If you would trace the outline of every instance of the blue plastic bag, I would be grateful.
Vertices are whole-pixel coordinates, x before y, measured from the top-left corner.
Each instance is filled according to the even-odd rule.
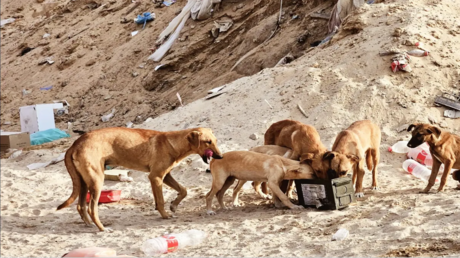
[[[71,136],[65,132],[60,130],[61,129],[53,128],[44,131],[40,131],[32,134],[30,135],[31,145],[40,145],[44,143],[50,142],[63,138],[67,138]]]

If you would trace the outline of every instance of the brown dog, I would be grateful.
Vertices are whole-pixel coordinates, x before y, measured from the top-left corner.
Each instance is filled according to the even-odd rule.
[[[411,124],[406,131],[412,131],[412,137],[408,143],[407,146],[411,148],[415,148],[425,142],[427,142],[430,147],[430,152],[433,158],[433,163],[431,175],[428,184],[425,189],[420,192],[426,193],[430,191],[435,182],[441,164],[444,164],[444,171],[442,175],[440,185],[437,192],[443,191],[444,187],[446,183],[448,174],[452,168],[456,169],[460,169],[460,137],[445,131],[435,126],[420,123],[418,124]]]
[[[91,224],[88,213],[92,220],[101,231],[105,229],[98,217],[98,204],[104,180],[104,165],[116,165],[140,171],[148,172],[157,209],[164,219],[171,217],[165,210],[162,189],[163,182],[178,192],[177,198],[171,203],[170,210],[174,212],[181,201],[187,194],[186,189],[176,181],[169,173],[174,166],[184,158],[192,154],[201,155],[204,162],[208,163],[211,157],[218,159],[222,158],[221,153],[217,147],[217,141],[211,130],[207,128],[198,128],[169,132],[162,132],[150,130],[121,128],[105,128],[86,133],[74,142],[65,154],[65,164],[73,182],[73,190],[70,198],[57,208],[59,210],[68,206],[79,196],[77,209],[82,219],[87,225]],[[88,211],[86,209],[86,196],[89,188],[91,196]]]
[[[329,177],[344,177],[353,168],[353,184],[355,184],[355,193],[356,197],[364,197],[362,182],[365,173],[364,168],[364,158],[370,171],[372,168],[372,189],[374,190],[378,189],[377,174],[377,168],[380,158],[380,154],[381,132],[380,128],[369,120],[363,120],[352,123],[346,130],[339,133],[333,145],[331,152],[327,152],[323,157],[325,160],[329,160],[329,173],[334,175]]]
[[[216,213],[212,209],[212,201],[215,194],[222,209],[226,209],[223,201],[223,197],[226,191],[233,183],[236,179],[250,181],[260,181],[267,182],[270,189],[281,201],[285,205],[292,209],[301,209],[304,207],[292,204],[284,193],[280,190],[279,185],[282,180],[307,179],[315,178],[313,171],[309,165],[302,164],[298,161],[292,160],[274,155],[270,155],[248,151],[232,151],[224,154],[222,160],[213,159],[210,164],[212,177],[212,187],[206,196],[207,214],[212,215]],[[238,206],[238,192],[234,192],[233,199],[234,206]]]
[[[266,154],[269,155],[276,155],[286,157],[290,155],[291,151],[290,149],[283,147],[275,145],[263,145],[261,146],[254,147],[249,150],[250,151]],[[271,196],[265,193],[261,190],[261,186],[262,182],[260,182],[254,181],[252,184],[256,193],[260,196],[265,199],[271,199]],[[247,181],[245,180],[238,180],[238,182],[233,191],[234,194],[240,191],[243,186]],[[264,184],[266,184],[265,181]]]

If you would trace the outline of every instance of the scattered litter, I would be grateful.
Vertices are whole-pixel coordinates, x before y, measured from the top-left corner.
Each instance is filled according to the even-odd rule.
[[[332,241],[339,241],[343,240],[347,238],[349,234],[349,231],[346,229],[342,228],[338,230],[332,237]]]
[[[157,66],[154,68],[154,71],[156,71],[160,69],[160,68],[164,66],[164,64],[161,64]]]
[[[204,99],[208,100],[218,96],[226,92],[222,91],[219,91],[221,92],[212,93],[214,94],[210,94]]]
[[[53,62],[52,57],[46,57],[46,58],[40,61],[39,61],[38,65],[42,65],[46,63],[48,63],[50,65],[54,63],[54,60]]]
[[[416,42],[415,45],[416,46],[420,49],[425,51],[429,52],[422,42]]]
[[[119,181],[122,182],[133,182],[133,178],[128,176],[122,175],[117,176],[119,177]]]
[[[64,107],[62,103],[52,103],[50,104],[38,104],[20,107],[19,111],[20,115],[21,131],[28,132],[32,134],[37,132],[55,128],[54,109],[61,109]]]
[[[289,53],[281,59],[275,66],[275,67],[290,63],[291,62],[296,59],[294,57],[291,53]]]
[[[178,91],[176,95],[181,105],[182,107],[183,105],[182,100],[179,93],[178,94]]]
[[[102,190],[101,193],[98,204],[99,203],[105,203],[116,202],[120,200],[121,198],[121,190]],[[88,191],[86,200],[88,204],[90,200],[90,194]]]
[[[304,109],[301,107],[300,102],[298,105],[298,108],[305,117],[308,118],[308,116]]]
[[[49,86],[45,87],[41,87],[40,90],[48,90],[52,89],[53,86]]]
[[[108,114],[101,117],[102,122],[107,122],[113,117],[116,110],[115,109],[114,107],[111,112],[111,113]]]
[[[448,94],[443,94],[445,95],[437,96],[435,99],[435,104],[445,106],[455,110],[460,111],[460,96],[456,96]],[[446,97],[447,96],[453,96],[456,100]]]
[[[220,20],[214,21],[215,29],[216,27],[219,31],[220,32],[224,32],[228,31],[233,24],[233,20],[231,18],[227,17],[222,17]]]
[[[293,15],[291,19],[294,20],[294,19],[298,19],[299,17],[299,15]]]
[[[31,134],[30,137],[31,145],[40,145],[45,143],[54,141],[62,138],[66,138],[70,137],[70,135],[63,131],[57,128],[47,129],[49,130],[39,131]]]
[[[57,109],[56,113],[57,115],[61,115],[68,114],[69,112],[68,110],[70,106],[68,102],[65,100],[56,100],[52,101],[55,103],[59,103],[63,104],[63,108],[61,108]]]
[[[51,36],[49,33],[45,33],[43,36],[43,38],[47,38]]]
[[[410,149],[407,145],[408,143],[408,141],[399,141],[392,146],[388,148],[389,153],[390,152],[397,153],[408,153]]]
[[[402,71],[411,72],[412,70],[412,69],[409,64],[410,60],[410,57],[405,53],[401,54],[398,54],[396,55],[392,58],[391,69],[393,72],[394,73],[401,70]]]
[[[2,28],[7,24],[14,22],[16,20],[13,18],[9,18],[7,19],[1,20],[0,25],[1,29]]]
[[[167,0],[163,1],[163,3],[164,5],[169,7],[170,6],[176,2],[176,0]]]
[[[13,152],[8,158],[9,159],[14,159],[18,157],[22,154],[22,150],[17,150]]]
[[[191,18],[194,20],[204,20],[210,17],[212,13],[213,9],[212,10],[213,5],[221,2],[221,0],[197,0],[195,1],[188,1],[190,4],[190,2],[194,3],[190,11],[191,13]]]
[[[30,170],[35,170],[37,169],[46,167],[50,165],[55,164],[64,160],[65,156],[65,153],[62,153],[57,157],[48,162],[42,163],[33,163],[29,165],[27,165],[27,168]]]
[[[217,87],[212,89],[208,91],[208,94],[212,94],[217,92],[221,90],[225,87],[227,86],[225,85],[223,86]]]
[[[445,110],[444,112],[444,116],[450,118],[460,118],[460,111],[450,110]]]
[[[138,31],[133,31],[132,33],[131,31],[131,36],[134,36],[138,34]]]
[[[22,94],[23,92],[23,96],[25,96],[31,93],[29,92],[31,91],[27,91],[26,89],[23,89]]]
[[[335,30],[336,27],[340,27],[341,24],[347,16],[353,12],[354,10],[358,8],[364,4],[364,0],[338,0],[332,10],[331,15],[328,22],[328,32],[330,33]]]
[[[129,170],[111,169],[104,171],[104,178],[105,180],[116,181],[121,181],[120,178],[129,178],[133,179],[131,178],[132,172]]]
[[[132,128],[133,124],[132,122],[128,122],[127,124],[126,122],[126,127],[128,128]]]
[[[273,109],[273,105],[272,107],[269,102],[265,99],[264,100],[268,105],[271,109]]]
[[[430,52],[419,49],[413,49],[415,50],[411,50],[407,52],[408,55],[420,57],[427,56],[430,54],[428,53]]]
[[[152,21],[155,19],[155,13],[151,14],[150,12],[146,12],[142,14],[144,15],[138,15],[137,18],[134,19],[134,22],[138,24],[143,24],[143,30],[145,27],[147,22]]]

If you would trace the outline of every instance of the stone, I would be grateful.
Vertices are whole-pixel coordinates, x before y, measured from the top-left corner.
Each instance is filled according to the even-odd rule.
[[[252,140],[257,140],[259,138],[257,134],[255,133],[252,134],[248,137]]]

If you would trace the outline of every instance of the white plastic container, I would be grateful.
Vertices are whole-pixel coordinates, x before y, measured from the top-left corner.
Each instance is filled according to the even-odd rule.
[[[431,175],[431,170],[414,160],[410,159],[409,159],[405,161],[404,161],[402,166],[405,171],[412,175],[425,181],[428,181]],[[438,179],[435,180],[438,181]]]
[[[429,150],[429,147],[427,143],[425,143],[415,148],[411,148],[407,154],[407,158],[415,160],[415,161],[428,167],[432,167],[433,163],[433,159]]]
[[[145,254],[147,256],[151,256],[173,252],[180,248],[183,248],[189,246],[196,246],[202,243],[205,238],[207,237],[207,233],[203,231],[193,229],[181,233],[175,234],[170,234],[160,237],[150,239],[144,242],[141,249]]]
[[[398,142],[392,146],[388,148],[389,153],[390,152],[399,153],[408,153],[410,149],[407,145],[408,141],[400,141]]]
[[[347,229],[343,228],[339,229],[332,237],[332,241],[339,241],[343,240],[348,237],[349,233],[349,231]]]

